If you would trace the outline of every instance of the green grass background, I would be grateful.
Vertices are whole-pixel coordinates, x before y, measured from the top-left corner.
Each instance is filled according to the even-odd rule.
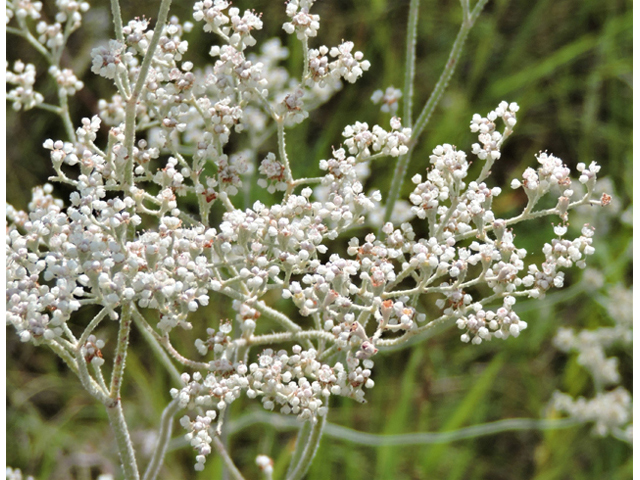
[[[424,172],[432,147],[448,142],[468,151],[475,140],[467,128],[472,113],[485,114],[503,100],[519,102],[518,124],[490,181],[503,187],[535,161],[534,154],[545,149],[572,165],[597,161],[615,189],[614,196],[624,208],[632,203],[632,1],[562,0],[517,1],[491,0],[472,31],[457,70],[416,151],[408,176]],[[558,327],[594,328],[612,323],[602,304],[610,285],[631,285],[631,228],[614,218],[602,224],[595,237],[596,254],[592,264],[604,272],[606,283],[599,296],[587,294],[580,288],[581,272],[573,271],[566,276],[569,287],[536,302],[519,302],[516,310],[531,327],[518,338],[475,345],[463,345],[454,329],[413,348],[376,357],[375,388],[368,393],[365,406],[346,399],[333,400],[328,421],[362,431],[386,434],[443,431],[505,418],[545,416],[547,403],[555,389],[587,397],[594,392],[589,376],[572,357],[557,351],[550,343]],[[547,432],[510,432],[436,446],[366,447],[324,437],[308,476],[309,480],[336,479],[631,479],[631,447],[615,439],[591,437],[587,426]],[[7,331],[7,463],[40,478],[92,478],[101,470],[118,472],[117,455],[104,410],[83,391],[78,381],[50,351],[20,344],[12,330]],[[319,1],[314,8],[322,17],[319,36],[311,45],[335,45],[343,39],[353,40],[373,66],[355,86],[350,85],[286,136],[295,176],[317,175],[317,161],[330,155],[331,146],[340,144],[342,127],[357,120],[386,125],[389,119],[367,100],[376,88],[402,87],[407,1]],[[25,209],[31,188],[45,181],[52,172],[42,144],[45,138],[64,138],[59,121],[50,114],[34,111],[7,114],[7,201]],[[142,466],[146,464],[148,440],[169,397],[170,379],[134,330],[123,390],[123,403]],[[424,103],[440,75],[459,27],[461,9],[458,1],[421,1],[418,40],[416,106]],[[96,111],[97,91],[112,91],[107,82],[91,74],[88,53],[93,46],[112,32],[106,3],[96,1],[84,27],[70,39],[71,55],[62,61],[80,73],[87,84],[73,105],[75,121]],[[263,423],[235,434],[230,440],[232,455],[248,478],[259,478],[254,462],[257,452],[273,456],[277,473],[284,472],[295,442],[295,431],[280,432]],[[282,37],[281,24],[285,19],[283,2],[237,2],[238,6],[264,12],[265,29],[257,39],[280,35],[293,53],[288,63],[293,73],[301,70],[301,50],[294,37]],[[161,478],[221,479],[221,461],[212,454],[203,473],[193,472],[193,451],[180,447],[169,452]],[[194,320],[195,330],[175,342],[181,350],[193,352],[193,341],[210,324],[230,315],[227,302],[214,303]],[[551,236],[551,218],[517,228],[520,244],[532,252]],[[213,39],[197,26],[187,38],[191,45],[188,59],[204,58]],[[390,160],[374,163],[369,187],[387,190],[394,163]],[[524,199],[507,188],[494,208],[506,217],[523,208]],[[122,2],[125,19],[140,15],[156,18],[158,2]],[[17,48],[9,50],[9,60],[41,61],[37,55],[12,37]],[[632,388],[631,352],[618,350],[624,386]],[[107,323],[98,332],[111,346],[115,343],[116,325]],[[238,417],[258,405],[242,400],[233,405],[232,416]],[[180,2],[171,10],[183,19],[190,18],[191,2]],[[51,96],[52,86],[43,82],[40,91]],[[177,424],[173,434],[178,439],[182,432]],[[403,192],[408,195],[412,187],[408,181]]]

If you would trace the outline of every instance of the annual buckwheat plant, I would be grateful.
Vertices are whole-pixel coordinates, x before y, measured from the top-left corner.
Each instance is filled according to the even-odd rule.
[[[22,342],[48,347],[72,370],[88,393],[107,410],[125,479],[158,478],[176,416],[194,456],[194,468],[202,471],[211,455],[220,455],[231,478],[273,477],[273,460],[257,451],[254,465],[237,469],[224,439],[229,407],[243,396],[271,411],[296,418],[301,426],[286,479],[302,479],[313,461],[334,396],[363,403],[374,386],[379,352],[432,337],[446,327],[458,328],[463,349],[525,335],[528,324],[517,315],[519,298],[539,299],[564,285],[566,269],[583,268],[594,251],[592,225],[584,224],[574,238],[568,227],[574,207],[607,205],[612,197],[596,193],[598,163],[579,164],[575,173],[552,152],[540,151],[523,174],[505,187],[524,192],[527,201],[518,215],[502,219],[491,207],[503,191],[490,175],[501,166],[504,141],[517,129],[519,104],[503,100],[492,111],[471,115],[468,127],[478,139],[465,150],[445,142],[433,148],[426,171],[416,171],[410,162],[416,145],[455,68],[465,40],[488,0],[479,0],[473,9],[462,0],[462,25],[444,72],[418,117],[414,121],[414,73],[418,0],[410,4],[406,76],[403,90],[381,85],[370,99],[391,116],[384,124],[369,124],[366,118],[342,126],[342,142],[325,152],[317,177],[296,177],[296,166],[308,159],[291,156],[286,133],[341,89],[352,88],[372,67],[356,42],[323,45],[320,15],[314,12],[314,0],[288,0],[280,18],[265,18],[254,9],[241,10],[227,0],[195,1],[192,20],[183,21],[169,15],[171,0],[162,0],[156,18],[122,19],[118,0],[110,1],[116,37],[91,48],[90,70],[114,85],[99,101],[94,117],[71,119],[68,101],[85,87],[63,60],[67,40],[82,24],[89,2],[56,0],[54,16],[44,18],[42,2],[11,0],[7,4],[7,31],[24,39],[51,65],[45,73],[19,60],[7,68],[7,98],[14,110],[40,108],[61,117],[67,137],[42,139],[55,171],[48,184],[35,188],[27,212],[7,206],[6,257],[7,271],[6,318]],[[168,401],[148,464],[142,472],[123,411],[121,391],[133,327],[149,342],[178,385],[166,393]],[[562,350],[579,350],[583,363],[602,384],[617,381],[615,365],[597,360],[610,339],[627,332],[621,327],[584,338],[563,329],[555,341]],[[538,217],[550,217],[554,235],[538,247],[542,261],[537,264],[515,236],[512,226]],[[256,43],[264,22],[281,22],[284,33],[298,38],[304,57],[299,71],[290,72],[282,66],[289,53],[278,38]],[[559,394],[557,408],[595,421],[599,434],[618,427],[625,420],[612,411],[606,421],[589,413],[599,407],[577,404]],[[371,162],[397,162],[389,191],[371,191],[366,188]],[[186,35],[194,28],[208,33],[210,61],[206,66],[192,64]],[[192,352],[178,351],[172,340],[204,320],[206,335],[196,340]],[[230,319],[193,315],[210,304],[220,304],[226,297],[232,304]],[[37,77],[46,76],[57,86],[53,104],[35,89]],[[265,189],[264,200],[244,207],[243,194],[254,188]],[[104,321],[118,324],[118,337],[100,336],[98,328]],[[413,187],[407,199],[398,200],[408,171]],[[67,199],[56,198],[55,183],[72,190]],[[82,326],[77,322],[86,308],[98,313]],[[432,298],[433,308],[425,312],[418,299]],[[21,478],[19,471],[7,470],[8,477]]]

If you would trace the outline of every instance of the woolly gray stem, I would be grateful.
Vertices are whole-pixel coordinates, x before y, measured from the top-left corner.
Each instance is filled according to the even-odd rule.
[[[128,480],[139,480],[139,474],[135,455],[120,401],[118,400],[111,405],[107,405],[106,409],[111,426],[114,432],[125,479]]]
[[[119,402],[120,391],[122,380],[124,373],[125,364],[129,341],[131,322],[131,304],[125,303],[122,307],[122,311],[120,317],[120,325],[112,375],[109,395],[112,400]]]
[[[323,415],[325,416],[320,417],[316,423],[312,428],[307,441],[303,452],[297,465],[291,474],[287,476],[287,480],[298,480],[302,479],[308,470],[312,462],[318,448],[326,422],[327,414]]]
[[[123,24],[119,2],[118,0],[111,0],[111,7],[114,25],[114,29],[116,38],[120,43],[124,45],[125,43],[123,29]]]
[[[176,384],[182,386],[182,381],[180,373],[172,362],[169,356],[160,343],[154,334],[152,327],[148,324],[140,312],[134,306],[133,313],[133,318],[140,331],[151,347],[154,353],[165,367]]]
[[[399,196],[402,185],[403,184],[414,147],[419,137],[424,130],[431,116],[443,94],[455,70],[468,34],[488,0],[479,0],[472,12],[468,17],[464,18],[460,29],[453,46],[447,63],[435,87],[412,129],[412,137],[411,141],[412,145],[408,153],[398,159],[394,173],[390,190],[385,209],[383,224],[389,222],[391,218],[395,204]]]
[[[417,39],[417,29],[420,0],[411,0],[409,11],[409,17],[407,31],[407,43],[406,48],[405,71],[403,113],[403,124],[408,127],[412,127],[412,120],[413,98],[415,70],[415,59]]]
[[[152,457],[143,477],[143,480],[153,480],[157,477],[163,462],[171,436],[174,416],[180,409],[179,400],[176,398],[167,405],[163,412],[161,417],[160,428],[158,435],[158,440]]]
[[[390,435],[362,432],[349,428],[329,423],[324,427],[324,436],[362,445],[377,447],[382,446],[393,446],[443,444],[511,431],[538,430],[553,430],[569,428],[587,423],[575,418],[549,419],[514,418],[481,424],[443,432],[424,432]],[[267,424],[278,430],[290,430],[296,428],[297,420],[289,416],[257,410],[233,421],[229,430],[234,433],[251,426],[262,423]]]
[[[288,468],[286,476],[289,477],[293,471],[295,467],[299,462],[305,447],[308,441],[311,430],[311,423],[307,421],[302,424],[298,429],[298,434],[296,438],[296,442]],[[295,421],[299,424],[298,420]]]

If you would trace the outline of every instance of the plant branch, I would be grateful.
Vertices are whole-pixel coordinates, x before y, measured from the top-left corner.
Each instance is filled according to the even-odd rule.
[[[403,124],[408,127],[412,127],[413,94],[414,90],[415,62],[417,39],[417,29],[419,13],[419,8],[420,0],[411,0],[409,11],[409,15],[407,31],[407,38],[405,64],[405,69],[404,90],[403,95],[404,99],[403,106]]]
[[[115,33],[117,41],[124,45],[125,43],[123,29],[123,24],[119,0],[111,0],[111,9],[113,18],[114,28]]]
[[[302,455],[305,446],[308,441],[311,430],[311,422],[305,421],[301,426],[299,421],[296,419],[293,425],[299,430],[296,438],[296,442],[287,471],[286,476],[288,478],[298,464]],[[283,419],[290,420],[295,420],[291,418],[282,416]],[[233,431],[235,423],[231,425],[230,431]],[[256,411],[255,414],[267,413],[260,411]],[[245,419],[248,415],[244,417]]]
[[[171,436],[174,416],[181,409],[177,398],[169,403],[162,413],[158,435],[158,439],[151,459],[143,476],[143,480],[153,480],[157,477],[163,462]]]
[[[362,432],[349,428],[329,423],[324,427],[325,436],[348,442],[374,447],[383,446],[397,446],[443,444],[511,431],[542,430],[555,430],[569,428],[586,423],[576,418],[547,419],[513,418],[466,427],[455,430],[442,432],[423,432],[404,434],[390,435]],[[298,427],[299,422],[296,418],[280,414],[257,410],[241,417],[230,423],[230,432],[235,433],[257,424],[267,424],[278,430],[291,430]]]
[[[290,475],[287,475],[287,480],[299,480],[303,478],[309,468],[318,448],[321,439],[328,414],[325,415],[317,419],[317,422],[312,426],[302,454],[298,463]]]
[[[241,473],[235,465],[233,461],[226,450],[222,442],[218,436],[214,434],[213,439],[213,444],[216,450],[221,457],[225,465],[232,477],[236,480],[245,480]]]
[[[133,318],[140,331],[151,347],[154,353],[165,367],[176,384],[181,386],[183,383],[179,372],[162,346],[151,326],[146,321],[140,312],[134,306],[133,313]]]
[[[120,319],[120,325],[112,375],[109,395],[113,401],[119,402],[120,390],[124,372],[125,364],[129,341],[131,322],[131,305],[128,303],[123,303]]]
[[[153,34],[144,57],[142,61],[136,82],[133,90],[126,102],[125,115],[125,146],[127,150],[127,159],[124,174],[124,183],[125,187],[131,187],[133,184],[133,151],[135,139],[136,119],[136,108],[139,97],[146,80],[154,54],[166,22],[171,4],[171,0],[162,0]],[[117,20],[114,20],[117,26]]]
[[[470,16],[464,19],[451,51],[449,58],[441,75],[433,91],[412,128],[411,148],[407,154],[398,158],[386,204],[383,224],[390,221],[395,204],[399,196],[415,145],[427,125],[432,114],[439,102],[455,70],[468,34],[488,0],[479,0]]]
[[[109,418],[110,423],[114,432],[123,469],[126,480],[139,480],[139,474],[135,455],[129,434],[128,429],[122,408],[121,402],[117,401],[111,406],[107,406],[106,410]]]

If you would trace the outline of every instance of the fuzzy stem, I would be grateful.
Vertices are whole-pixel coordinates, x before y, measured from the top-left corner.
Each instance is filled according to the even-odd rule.
[[[305,80],[309,74],[309,56],[308,37],[304,35],[301,41],[303,53],[303,63],[304,61],[302,79]]]
[[[82,356],[80,347],[76,355],[76,360],[78,367],[78,376],[83,386],[89,394],[102,403],[108,408],[113,402],[109,396],[107,390],[103,390],[102,386],[91,377],[88,370],[86,361]]]
[[[50,341],[46,343],[67,365],[73,372],[79,375],[78,365],[74,357],[63,347],[55,341]]]
[[[121,387],[129,341],[131,322],[131,305],[128,303],[123,304],[120,319],[120,325],[112,375],[109,395],[113,401],[119,402],[120,391]]]
[[[36,50],[46,58],[49,63],[53,63],[53,58],[50,53],[31,33],[24,19],[17,17],[21,29],[15,29],[17,28],[6,26],[6,32],[21,36],[27,40]]]
[[[245,480],[241,473],[235,465],[233,461],[226,450],[222,442],[217,435],[213,437],[213,442],[212,442],[218,453],[221,457],[228,471],[234,480]]]
[[[163,462],[171,436],[174,416],[181,409],[177,398],[170,402],[164,410],[161,417],[160,428],[158,435],[158,440],[151,459],[143,477],[143,480],[155,480],[159,472]]]
[[[406,54],[404,90],[403,94],[404,98],[403,107],[403,122],[405,126],[412,127],[412,117],[415,68],[415,59],[417,39],[417,31],[419,8],[420,0],[411,0],[409,11],[409,17],[407,31],[407,37]]]
[[[234,340],[234,344],[238,347],[243,347],[247,346],[271,344],[297,340],[300,339],[315,339],[328,341],[332,342],[335,341],[335,337],[332,333],[321,330],[307,330],[309,331],[287,332],[259,335],[260,336],[251,336],[249,339],[241,338]]]
[[[489,0],[479,0],[469,17],[464,18],[460,29],[453,46],[447,63],[432,93],[415,123],[412,134],[412,142],[415,143],[423,131],[443,94],[454,72],[460,58],[468,34],[474,25],[480,13]]]
[[[295,467],[299,462],[310,435],[311,429],[311,423],[307,421],[302,424],[298,429],[298,434],[296,438],[296,442],[288,468],[286,477],[288,478],[292,474]],[[298,420],[295,421],[299,424]]]
[[[435,87],[412,129],[412,146],[406,155],[399,157],[394,173],[385,211],[383,224],[389,222],[391,218],[395,204],[399,196],[402,185],[404,181],[413,150],[416,143],[421,134],[424,130],[432,114],[439,102],[454,72],[458,62],[466,39],[475,22],[488,0],[479,0],[472,12],[467,18],[464,18],[460,29],[453,46],[447,63]]]
[[[560,211],[555,207],[547,209],[531,212],[526,210],[522,213],[505,221],[505,226],[510,226],[519,223],[523,221],[542,217],[552,215],[560,215]],[[567,207],[567,211],[571,210],[579,206],[585,205],[602,206],[601,201],[590,199],[590,195],[588,193],[580,200],[573,202]],[[459,234],[454,237],[457,242],[476,236],[479,232],[478,229],[473,229],[463,234]],[[484,228],[485,233],[493,230],[493,225],[486,225]]]
[[[289,331],[295,332],[299,331],[303,328],[294,322],[284,314],[268,306],[261,300],[252,303],[251,306],[262,313],[265,317],[276,321],[283,327]],[[226,287],[219,291],[231,298],[245,302],[251,299],[250,297],[229,287]]]
[[[95,374],[96,381],[100,387],[101,387],[104,392],[108,392],[108,388],[107,386],[100,366],[92,362],[92,366],[94,370]]]
[[[124,416],[120,400],[111,405],[106,408],[110,423],[114,432],[123,469],[126,480],[139,480],[139,474],[135,455]]]
[[[187,358],[182,355],[174,348],[169,339],[168,335],[162,336],[158,335],[156,338],[165,348],[170,355],[179,362],[184,365],[188,367],[192,368],[196,370],[209,368],[209,363],[203,362],[198,362]]]
[[[123,24],[121,12],[120,5],[118,0],[111,0],[111,7],[113,19],[115,33],[117,41],[124,45],[125,43],[123,29]]]
[[[162,0],[158,15],[158,19],[154,28],[154,32],[147,49],[139,70],[138,77],[133,90],[126,102],[125,115],[125,146],[127,150],[127,159],[124,174],[124,183],[125,187],[131,187],[133,184],[133,151],[135,139],[136,119],[136,108],[139,97],[146,80],[154,54],[164,27],[166,23],[171,4],[171,0]],[[118,20],[113,20],[116,24]]]
[[[153,330],[153,329],[136,309],[134,309],[133,314],[134,319],[142,331],[152,339],[155,344],[162,345],[166,351],[176,360],[180,363],[196,370],[203,369],[208,369],[209,365],[208,363],[194,361],[187,358],[182,355],[174,348],[170,342],[168,335],[162,336]],[[179,374],[164,351],[161,350],[164,355],[162,357],[166,363],[167,368],[177,382],[181,385],[182,381]]]
[[[297,465],[291,474],[287,476],[287,480],[299,480],[303,478],[309,468],[318,448],[326,422],[327,414],[323,415],[325,416],[320,417],[316,423],[312,428],[307,441],[303,452]]]
[[[286,151],[285,137],[284,120],[283,116],[276,119],[277,126],[277,130],[278,144],[280,159],[285,168],[285,180],[287,184],[287,189],[284,198],[288,197],[294,188],[292,172]]]
[[[568,428],[584,424],[584,421],[574,418],[550,419],[513,418],[466,427],[455,430],[440,432],[424,432],[390,435],[362,432],[338,425],[327,423],[324,429],[324,436],[348,442],[374,447],[443,444],[511,431],[541,430],[555,430]],[[230,432],[235,433],[257,424],[267,424],[278,430],[292,430],[299,424],[298,420],[285,415],[257,410],[241,417],[231,423]]]
[[[70,142],[75,142],[76,140],[75,130],[70,116],[68,104],[68,100],[66,94],[62,94],[60,97],[60,112],[59,114],[62,119],[65,130]]]
[[[176,384],[182,386],[183,383],[179,372],[161,345],[161,342],[154,335],[155,333],[150,325],[146,321],[140,312],[134,307],[133,314],[133,318],[140,331],[151,347],[154,353],[165,367]]]
[[[80,348],[86,343],[88,338],[92,332],[101,322],[108,314],[108,310],[104,308],[90,321],[90,322],[83,332],[80,338],[77,342],[78,348]]]
[[[411,339],[415,343],[421,342],[436,335],[445,329],[453,325],[458,317],[454,315],[444,315],[423,326],[408,332],[402,336],[391,339],[386,339],[380,340],[376,343],[376,347],[381,351],[390,351],[395,349],[394,347],[406,348],[410,344],[406,343]]]
[[[124,372],[126,356],[128,348],[131,323],[131,305],[128,303],[123,303],[120,319],[120,325],[109,394],[111,401],[106,407],[107,412],[113,430],[115,434],[117,444],[126,480],[139,480],[139,474],[135,455],[124,416],[120,399],[120,391]]]

